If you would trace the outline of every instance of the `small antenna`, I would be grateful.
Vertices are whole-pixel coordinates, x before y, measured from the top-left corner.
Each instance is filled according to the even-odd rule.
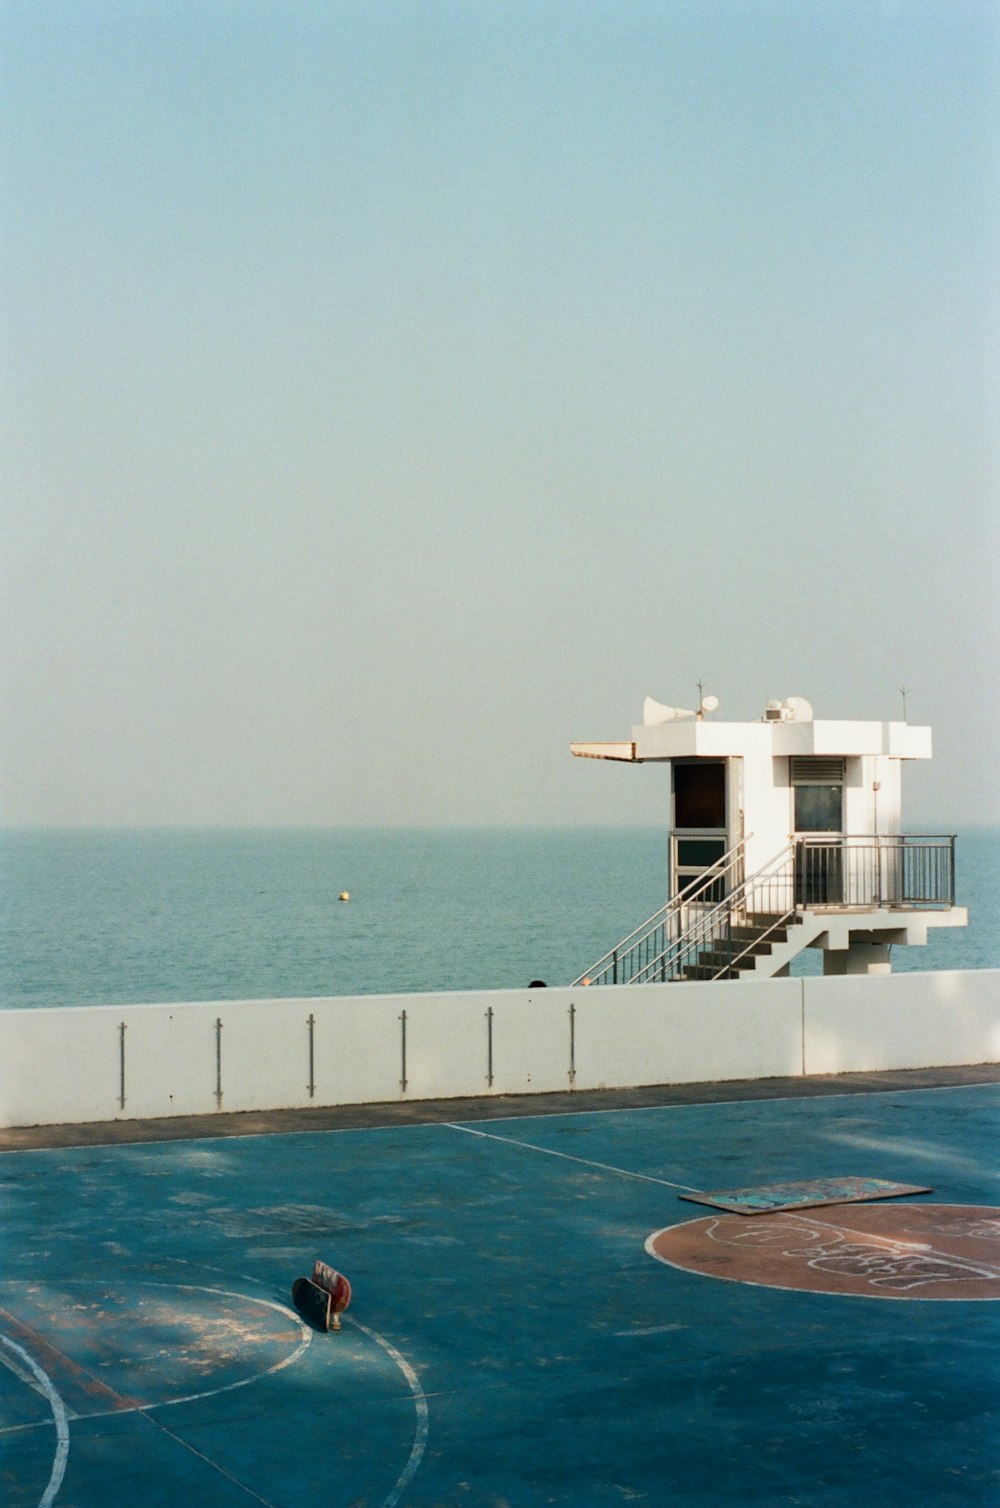
[[[907,721],[907,697],[911,688],[904,687],[899,688],[902,699],[903,717],[904,724]]]

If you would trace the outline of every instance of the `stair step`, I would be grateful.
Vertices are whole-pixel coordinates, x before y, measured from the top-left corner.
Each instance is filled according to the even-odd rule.
[[[766,938],[749,943],[738,943],[735,939],[732,951],[727,947],[714,947],[703,950],[698,957],[698,962],[714,964],[728,962],[737,952],[742,956],[735,962],[739,965],[749,966],[754,958],[771,954],[774,946],[787,941],[787,932],[783,929],[779,929]]]
[[[774,945],[786,942],[789,935],[786,928],[780,927],[770,932],[764,937],[758,936],[751,945],[752,951],[769,951]]]
[[[710,950],[699,955],[696,962],[689,967],[706,968],[712,970],[716,970],[724,967],[738,970],[752,968],[757,956],[764,956],[759,954],[745,954],[739,959],[735,961],[727,951]]]
[[[732,929],[732,937],[747,940],[761,936],[765,932],[770,934],[774,931],[787,931],[787,924],[779,924],[776,919],[772,921],[767,921],[758,926],[734,925]]]

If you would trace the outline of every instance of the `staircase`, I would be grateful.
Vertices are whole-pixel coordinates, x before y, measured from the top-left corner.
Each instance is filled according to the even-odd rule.
[[[890,835],[858,837],[839,835],[794,839],[751,876],[744,878],[745,839],[700,876],[695,883],[644,923],[572,983],[575,985],[770,978],[787,970],[790,960],[830,929],[832,917],[845,917],[861,931],[877,918],[879,927],[901,923],[904,913],[947,909],[954,905],[954,837]]]
[[[756,925],[745,924],[733,926],[728,937],[714,942],[697,954],[695,961],[688,964],[683,975],[686,980],[729,978],[740,977],[743,973],[757,972],[759,966],[764,963],[766,973],[771,973],[766,963],[773,958],[776,947],[787,942],[789,934],[789,925],[772,918],[761,918]]]
[[[572,985],[617,984],[660,981],[681,976],[673,972],[672,953],[676,943],[686,932],[688,911],[695,906],[710,906],[725,896],[734,886],[742,883],[745,840],[726,853],[701,876],[695,884],[655,913],[575,980]]]

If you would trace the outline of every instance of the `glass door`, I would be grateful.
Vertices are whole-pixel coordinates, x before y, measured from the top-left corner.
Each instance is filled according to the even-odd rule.
[[[843,827],[844,789],[842,761],[816,761],[812,769],[808,760],[794,760],[792,769],[794,824],[795,836],[806,840],[797,847],[795,901],[804,906],[842,904],[844,899]]]

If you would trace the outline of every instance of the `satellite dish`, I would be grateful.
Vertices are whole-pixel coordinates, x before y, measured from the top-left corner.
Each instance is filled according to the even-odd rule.
[[[720,705],[718,697],[711,695],[703,697],[700,706],[701,713],[710,713],[716,711]]]
[[[797,696],[792,696],[785,699],[784,705],[787,709],[790,720],[801,722],[808,722],[813,720],[814,715],[812,706],[807,699]]]
[[[643,710],[643,725],[647,727],[656,726],[671,721],[694,717],[696,713],[692,710],[667,706],[648,696],[644,699]]]

